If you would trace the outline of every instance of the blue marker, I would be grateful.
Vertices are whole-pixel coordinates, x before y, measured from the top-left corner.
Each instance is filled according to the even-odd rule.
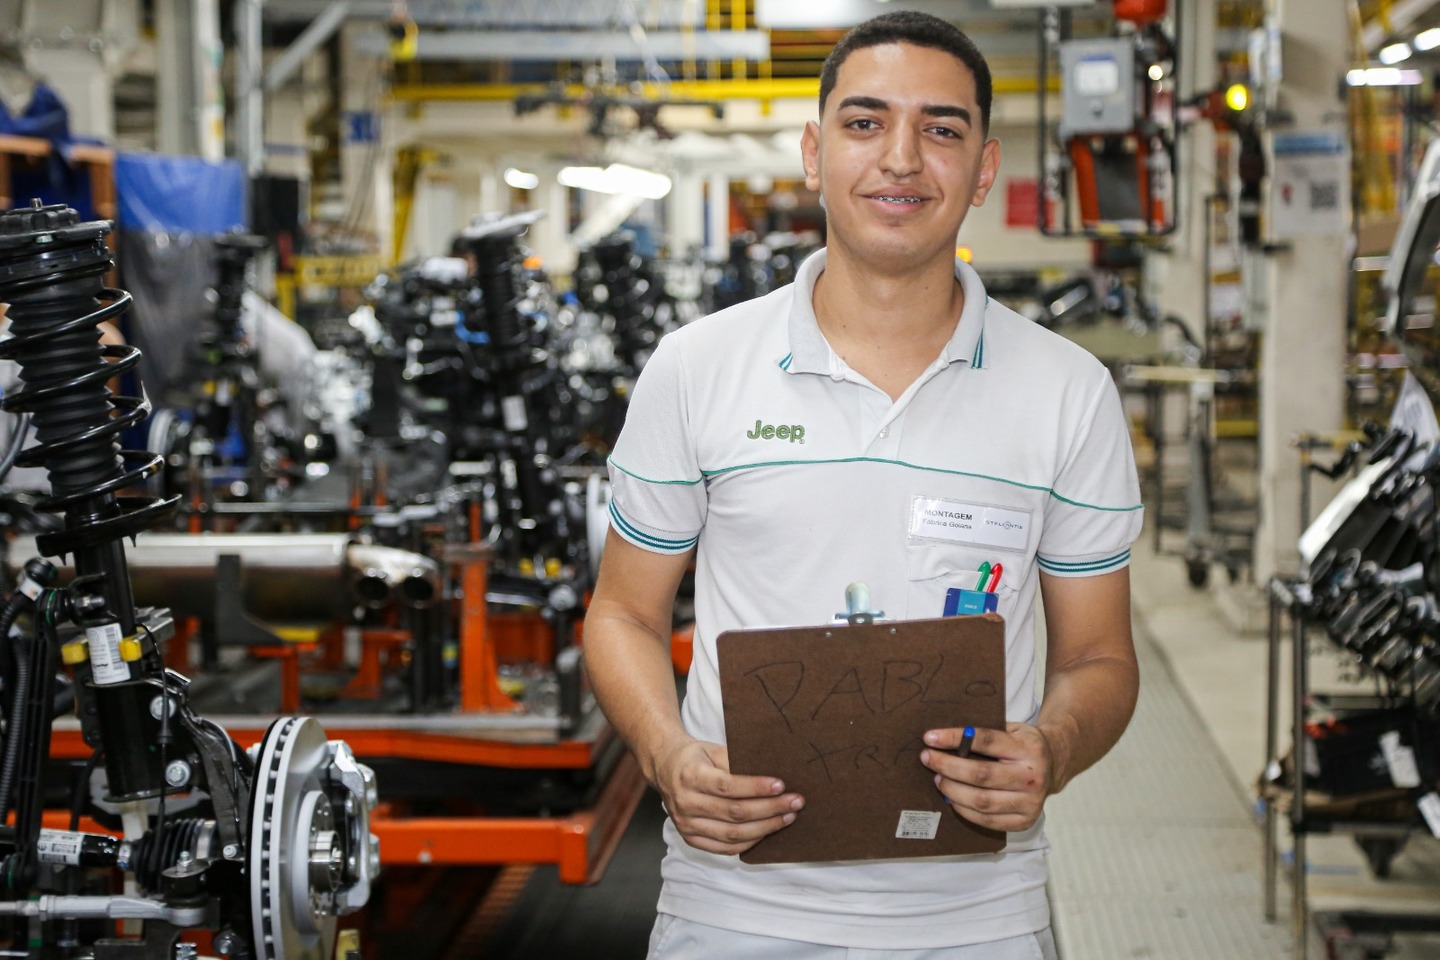
[[[954,754],[961,758],[968,758],[971,752],[975,731],[974,726],[966,726],[963,731],[961,741]]]

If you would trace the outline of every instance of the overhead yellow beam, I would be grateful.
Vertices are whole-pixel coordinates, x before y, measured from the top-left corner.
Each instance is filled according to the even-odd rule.
[[[814,99],[818,97],[819,79],[811,77],[782,77],[765,79],[756,78],[725,80],[683,80],[670,82],[663,89],[653,82],[641,85],[639,95],[660,102],[670,98],[714,101],[735,100]],[[387,96],[391,102],[412,103],[443,101],[472,101],[509,102],[522,95],[540,95],[557,92],[557,87],[545,84],[400,84],[391,88]],[[1039,87],[1034,77],[997,77],[993,82],[994,93],[1000,95],[1035,93]],[[563,86],[563,96],[578,99],[596,91],[579,84]],[[1058,90],[1058,78],[1052,78],[1051,91]],[[628,96],[630,90],[616,92]]]

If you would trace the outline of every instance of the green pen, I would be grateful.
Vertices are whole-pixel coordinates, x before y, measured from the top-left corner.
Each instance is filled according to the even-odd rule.
[[[974,589],[978,591],[984,591],[987,580],[991,570],[991,564],[988,562],[983,562],[979,568],[979,579]]]

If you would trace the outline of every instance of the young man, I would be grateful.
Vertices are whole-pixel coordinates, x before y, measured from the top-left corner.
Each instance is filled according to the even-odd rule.
[[[802,148],[808,186],[821,192],[828,213],[828,248],[805,261],[793,285],[694,323],[664,340],[641,376],[611,462],[613,524],[585,632],[588,667],[600,703],[666,802],[668,849],[651,958],[841,958],[867,955],[956,960],[1052,957],[1041,815],[1044,801],[1116,743],[1133,710],[1139,683],[1131,638],[1127,564],[1141,521],[1137,479],[1119,397],[1105,369],[1088,354],[988,299],[977,274],[953,255],[966,210],[983,203],[998,174],[999,144],[987,138],[991,93],[988,66],[964,33],[933,17],[901,11],[859,25],[835,47],[822,73],[819,122],[806,125]],[[729,773],[713,641],[725,629],[829,623],[850,581],[868,583],[876,607],[901,620],[939,616],[947,587],[972,584],[982,562],[1003,562],[999,609],[1007,624],[1007,729],[976,732],[973,748],[994,761],[958,758],[959,729],[930,730],[918,755],[958,816],[1009,833],[1005,852],[992,856],[761,866],[741,863],[736,855],[805,814],[804,801],[775,777]],[[682,715],[676,700],[668,652],[673,596],[693,552],[696,559],[696,650]],[[1006,532],[956,534],[924,522],[935,506],[991,510]],[[1049,637],[1043,702],[1036,704],[1033,609],[1038,585]]]

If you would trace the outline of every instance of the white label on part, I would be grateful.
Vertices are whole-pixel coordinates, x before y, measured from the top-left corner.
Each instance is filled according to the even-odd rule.
[[[1378,738],[1394,786],[1402,788],[1411,788],[1420,786],[1421,780],[1413,749],[1400,743],[1399,731],[1387,731]]]
[[[974,544],[1005,550],[1022,551],[1026,548],[1031,520],[1031,511],[921,497],[913,499],[908,534],[913,537]]]
[[[1440,795],[1433,791],[1420,798],[1417,805],[1431,832],[1435,837],[1440,838]]]
[[[518,395],[503,397],[501,401],[502,414],[505,430],[513,432],[519,432],[528,428],[528,419],[526,414],[524,397]]]
[[[941,812],[927,811],[901,810],[895,837],[901,839],[919,839],[932,840],[936,837],[941,817]]]
[[[18,586],[18,591],[32,601],[36,600],[42,588],[39,584],[27,576],[23,576]]]
[[[78,865],[80,861],[81,845],[83,839],[81,835],[64,831],[41,829],[36,848],[38,860],[43,863]]]
[[[106,624],[86,628],[88,647],[94,681],[98,684],[103,685],[125,682],[131,679],[128,665],[120,658],[119,645],[124,633],[118,624]]]

